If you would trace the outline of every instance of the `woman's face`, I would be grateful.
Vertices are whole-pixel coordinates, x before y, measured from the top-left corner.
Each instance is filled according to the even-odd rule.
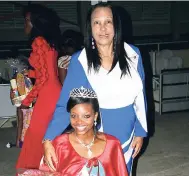
[[[26,35],[29,35],[31,32],[33,26],[31,22],[31,14],[29,13],[27,13],[25,19],[24,28]]]
[[[61,48],[62,50],[63,55],[67,55],[71,56],[75,53],[73,52],[76,52],[75,48],[71,47],[67,46],[69,47],[66,46],[64,46]]]
[[[74,129],[76,133],[76,134],[81,135],[86,135],[91,132],[94,131],[94,121],[97,119],[98,113],[95,113],[93,109],[91,104],[85,103],[76,105],[71,109],[70,116],[71,125]]]
[[[110,45],[113,41],[114,34],[113,17],[111,9],[107,7],[99,7],[94,10],[91,16],[91,22],[92,32],[93,38],[94,38],[97,45]]]

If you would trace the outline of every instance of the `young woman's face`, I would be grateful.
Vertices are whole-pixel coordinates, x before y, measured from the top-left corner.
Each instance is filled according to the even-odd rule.
[[[93,38],[94,38],[97,45],[109,45],[113,42],[114,32],[113,17],[111,9],[107,7],[99,7],[94,10],[91,16],[91,22],[92,32]]]
[[[28,35],[32,32],[31,31],[33,26],[31,22],[31,14],[29,13],[27,13],[25,18],[24,29],[25,32],[27,36]]]
[[[71,109],[70,116],[71,125],[74,129],[76,133],[76,134],[81,135],[86,135],[92,131],[94,130],[94,121],[97,119],[98,113],[95,113],[93,109],[91,104],[85,103],[76,105]]]

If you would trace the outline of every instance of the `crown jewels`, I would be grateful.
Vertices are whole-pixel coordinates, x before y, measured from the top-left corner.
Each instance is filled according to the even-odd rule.
[[[87,89],[82,86],[81,88],[74,88],[70,93],[70,97],[75,97],[90,98],[97,98],[97,97],[96,93],[92,90],[91,89]]]

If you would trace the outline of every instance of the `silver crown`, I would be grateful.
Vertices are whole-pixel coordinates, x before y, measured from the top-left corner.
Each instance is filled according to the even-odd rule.
[[[74,88],[70,93],[70,97],[75,97],[90,98],[97,98],[97,97],[96,93],[92,90],[91,89],[87,89],[82,86],[81,88]]]

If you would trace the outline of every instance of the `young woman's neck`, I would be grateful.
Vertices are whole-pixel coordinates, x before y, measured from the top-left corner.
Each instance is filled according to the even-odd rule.
[[[91,143],[91,142],[93,139],[95,134],[94,130],[91,130],[86,133],[84,134],[77,134],[74,130],[74,132],[78,139],[79,138],[83,143],[87,144]]]

